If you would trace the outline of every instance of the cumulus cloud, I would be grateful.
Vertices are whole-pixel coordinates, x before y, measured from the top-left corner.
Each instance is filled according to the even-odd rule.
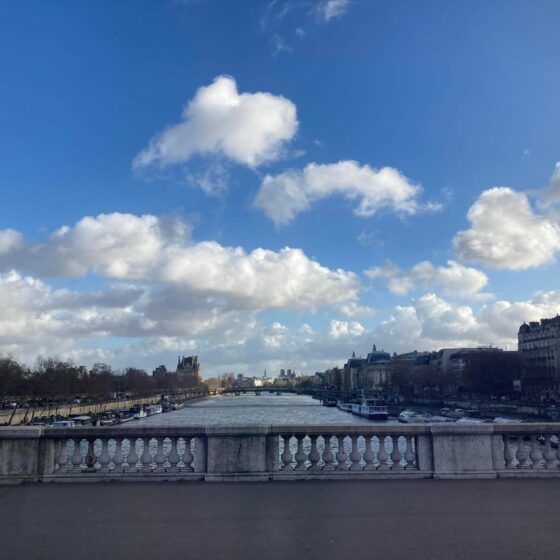
[[[211,85],[199,88],[194,97],[184,109],[180,123],[169,126],[151,139],[148,146],[137,155],[133,162],[133,169],[139,169],[154,165],[162,167],[184,163],[196,155],[218,155],[223,156],[234,162],[254,168],[264,163],[281,158],[283,146],[295,136],[298,126],[296,107],[291,101],[284,97],[265,92],[247,93],[239,93],[234,78],[227,76],[218,76]]]
[[[484,191],[469,210],[467,217],[471,224],[469,229],[456,234],[453,241],[456,254],[463,260],[470,262],[480,262],[499,269],[521,270],[540,266],[554,261],[555,253],[560,250],[560,228],[557,222],[548,216],[535,213],[526,194],[506,187],[497,187]]]
[[[544,189],[538,192],[538,197],[543,205],[546,206],[560,204],[560,162],[557,162],[552,176],[550,180],[549,185]]]
[[[312,327],[304,322],[291,328],[280,322],[263,323],[255,309],[228,309],[227,298],[185,291],[175,286],[142,286],[137,284],[119,283],[95,292],[83,292],[53,288],[42,280],[12,272],[0,275],[0,353],[11,353],[30,362],[39,354],[56,354],[89,364],[101,360],[108,361],[117,367],[132,365],[149,369],[160,363],[169,363],[177,353],[196,352],[201,358],[206,376],[228,371],[251,372],[295,366],[308,374],[342,364],[355,349],[358,354],[367,352],[373,342],[389,351],[434,350],[438,348],[487,345],[515,347],[517,328],[523,322],[553,316],[560,311],[560,290],[540,293],[525,301],[499,301],[483,305],[478,311],[470,306],[450,302],[432,292],[412,300],[407,304],[394,307],[388,318],[374,325],[332,317],[325,326]],[[102,340],[111,340],[110,346]]]
[[[334,320],[334,319],[330,321],[329,330],[328,332],[329,336],[336,339],[342,337],[354,336],[358,336],[364,333],[365,329],[359,322],[351,321],[353,322]]]
[[[333,20],[341,18],[347,11],[350,4],[350,0],[326,0],[320,2],[317,7],[317,12],[320,18],[323,22],[327,23]]]
[[[408,305],[395,307],[391,313],[390,318],[378,324],[372,331],[372,336],[390,348],[400,352],[409,351],[414,348],[420,350],[434,350],[445,347],[456,347],[489,345],[516,348],[518,327],[525,321],[534,321],[546,317],[551,317],[560,312],[560,289],[535,295],[532,299],[517,302],[499,301],[484,305],[477,312],[470,306],[451,303],[432,293],[412,300]]]
[[[22,241],[11,245],[11,250],[0,255],[0,270],[18,269],[39,276],[80,277],[90,272],[112,279],[144,281],[173,288],[173,293],[179,291],[225,301],[221,306],[233,309],[299,309],[314,310],[323,306],[338,306],[357,302],[360,285],[358,278],[353,273],[338,269],[332,270],[307,257],[301,249],[287,247],[277,252],[259,248],[249,253],[239,247],[225,247],[214,241],[192,242],[190,228],[178,219],[157,217],[152,215],[137,216],[129,214],[114,213],[82,218],[73,226],[61,227],[44,243],[26,245]]]
[[[162,218],[150,215],[139,216],[122,213],[113,213],[81,218],[74,226],[63,226],[56,230],[45,243],[24,244],[22,238],[0,254],[0,268],[5,270],[11,268],[27,271],[39,276],[80,277],[90,271],[106,277],[133,280],[147,278],[165,250],[177,244],[183,245],[189,242],[190,229],[185,223],[173,218]],[[4,232],[0,231],[0,239]]]
[[[3,230],[0,230],[0,255],[7,254],[17,249],[21,246],[22,242],[22,237],[20,233],[12,229],[7,229]]]
[[[354,161],[340,161],[334,164],[321,164],[311,163],[302,170],[290,170],[275,176],[265,175],[254,202],[255,207],[262,210],[278,226],[289,224],[300,213],[309,209],[314,202],[337,194],[357,202],[354,213],[365,218],[384,210],[388,210],[405,215],[413,215],[423,211],[440,209],[438,204],[422,204],[417,200],[422,190],[419,185],[414,184],[397,170],[389,167],[382,168],[378,170]]]
[[[488,284],[488,276],[480,270],[470,267],[466,267],[450,259],[445,266],[434,266],[430,261],[422,261],[406,271],[402,271],[399,267],[390,261],[385,262],[383,266],[370,268],[363,273],[371,279],[382,279],[386,281],[389,291],[397,295],[405,295],[414,290],[420,288],[431,290],[440,289],[450,295],[474,299],[487,299],[493,296],[480,292]]]

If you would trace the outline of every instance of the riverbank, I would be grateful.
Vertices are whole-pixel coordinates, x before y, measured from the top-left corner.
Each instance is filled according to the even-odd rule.
[[[104,413],[129,408],[135,405],[141,405],[146,406],[161,402],[161,394],[141,398],[106,401],[99,403],[91,403],[47,406],[42,407],[24,408],[0,412],[0,426],[5,425],[17,426],[31,424],[34,419],[42,417],[49,417],[53,416],[68,417],[72,415],[97,416]],[[204,400],[208,396],[192,396],[184,395],[185,403],[192,404]]]
[[[509,417],[521,419],[549,420],[556,421],[560,421],[560,409],[553,406],[549,406],[508,402],[470,401],[448,399],[437,401],[426,399],[415,399],[403,401],[402,406],[415,409],[438,410],[444,407],[453,408],[451,409],[459,408],[464,410],[477,409],[485,416],[490,416]]]

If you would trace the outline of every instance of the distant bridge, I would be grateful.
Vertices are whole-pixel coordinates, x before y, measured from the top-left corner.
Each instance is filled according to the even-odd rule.
[[[259,395],[262,393],[277,394],[283,393],[284,394],[305,394],[310,395],[315,393],[316,391],[312,389],[305,389],[290,387],[262,386],[264,387],[237,387],[233,386],[222,390],[222,394],[233,394],[238,395],[252,393]]]

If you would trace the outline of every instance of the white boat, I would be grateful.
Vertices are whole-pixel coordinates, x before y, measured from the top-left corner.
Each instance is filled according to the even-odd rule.
[[[374,420],[388,420],[388,409],[386,405],[381,404],[378,400],[371,399],[369,400],[365,400],[360,404],[352,404],[352,413],[362,417]]]
[[[72,420],[57,420],[59,421],[55,421],[50,425],[53,427],[60,427],[64,428],[71,427],[75,427],[75,422]]]
[[[144,418],[148,416],[148,414],[144,408],[141,408],[138,412],[133,415],[134,419],[139,419]]]
[[[161,404],[155,404],[147,407],[147,415],[149,416],[162,413],[163,412],[163,408]]]
[[[430,417],[423,415],[411,410],[405,410],[400,413],[398,417],[398,421],[402,423],[426,423],[430,422]]]
[[[352,404],[350,403],[338,403],[337,408],[342,411],[348,412],[352,412]]]

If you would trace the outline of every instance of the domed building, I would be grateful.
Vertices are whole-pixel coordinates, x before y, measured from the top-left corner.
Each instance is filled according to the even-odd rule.
[[[359,372],[359,383],[361,388],[368,390],[376,390],[382,388],[385,384],[389,382],[392,370],[392,360],[391,355],[383,350],[377,351],[375,343],[372,350],[368,354],[362,367]]]

